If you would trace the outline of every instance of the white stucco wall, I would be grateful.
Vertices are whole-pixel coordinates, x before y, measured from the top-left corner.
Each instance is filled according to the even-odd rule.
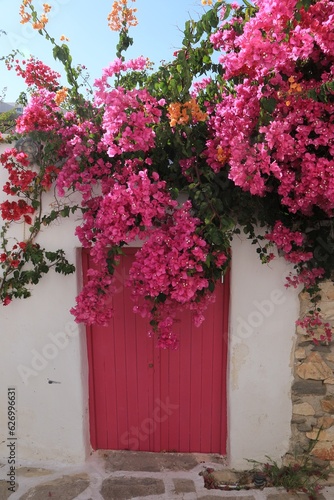
[[[291,415],[292,353],[295,336],[295,322],[298,318],[299,308],[298,292],[294,289],[285,287],[285,278],[291,269],[282,258],[272,261],[269,266],[261,264],[254,247],[248,240],[235,238],[232,248],[230,331],[228,378],[228,455],[230,464],[236,468],[246,468],[250,466],[246,459],[264,460],[266,455],[278,461],[287,452],[289,443]]]
[[[32,298],[24,300],[15,300],[8,306],[0,306],[0,431],[2,436],[8,436],[7,425],[7,388],[15,386],[17,394],[17,458],[21,460],[68,462],[84,461],[89,449],[88,426],[88,388],[87,377],[88,369],[84,330],[76,325],[69,310],[75,303],[78,288],[77,275],[62,276],[51,270],[33,290]],[[54,223],[52,230],[45,231],[38,240],[39,244],[51,250],[64,249],[70,262],[76,263],[78,240],[74,235],[75,221],[64,219],[61,224]],[[29,234],[27,225],[15,224],[15,235],[19,241],[23,241]],[[8,455],[7,442],[0,443],[0,460],[6,460]],[[0,186],[4,184],[7,172],[2,170],[0,174]],[[0,153],[8,146],[1,144]],[[0,200],[4,196],[0,187]],[[54,381],[60,383],[48,383]]]
[[[69,311],[74,304],[79,287],[80,265],[77,276],[63,276],[50,272],[34,290],[31,299],[15,301],[8,306],[0,308],[0,431],[5,441],[7,434],[7,388],[15,386],[17,394],[17,458],[21,461],[76,463],[84,461],[89,451],[87,366],[85,331],[76,326]],[[231,277],[231,300],[228,378],[228,452],[230,465],[234,467],[247,467],[247,459],[264,459],[266,454],[277,460],[287,451],[290,434],[291,405],[290,390],[292,380],[290,360],[294,337],[294,323],[297,318],[299,307],[297,291],[285,289],[283,275],[289,270],[283,260],[274,261],[269,267],[261,265],[250,242],[237,238],[233,244],[233,261]],[[76,262],[79,243],[74,236],[75,221],[65,220],[51,231],[47,230],[39,242],[53,249],[65,248],[69,260]],[[0,444],[0,462],[8,459],[8,449],[5,442]],[[19,240],[23,239],[24,226],[17,226]],[[4,184],[5,172],[0,172],[0,185]],[[0,153],[6,148],[0,145]]]

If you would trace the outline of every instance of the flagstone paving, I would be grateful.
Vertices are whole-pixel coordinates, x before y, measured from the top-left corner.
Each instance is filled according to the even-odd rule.
[[[205,469],[210,467],[216,470],[227,470],[223,457],[208,455],[188,454],[103,451],[94,453],[82,466],[56,465],[42,467],[41,464],[22,464],[16,468],[16,492],[8,491],[6,464],[0,464],[0,500],[79,500],[125,500],[129,499],[140,500],[216,500],[220,498],[227,500],[308,500],[308,495],[288,493],[283,489],[270,488],[233,491],[209,490],[205,488],[202,473]],[[330,485],[323,489],[316,500],[334,500],[334,486]]]

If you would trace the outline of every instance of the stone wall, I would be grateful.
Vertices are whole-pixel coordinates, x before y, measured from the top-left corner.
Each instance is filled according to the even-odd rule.
[[[314,343],[302,328],[298,326],[294,355],[294,381],[292,387],[292,401],[293,405],[292,426],[292,434],[289,455],[299,455],[311,449],[311,454],[314,458],[334,463],[334,337],[332,342],[324,342]],[[334,327],[334,283],[329,281],[321,284],[321,300],[319,304],[324,321]],[[312,305],[308,294],[301,292],[300,297],[301,309],[300,314],[302,318],[310,310]],[[320,327],[316,333],[316,337],[320,338],[322,333]]]

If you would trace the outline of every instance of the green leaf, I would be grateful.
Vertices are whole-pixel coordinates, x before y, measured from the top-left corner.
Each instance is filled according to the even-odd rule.
[[[31,205],[36,211],[39,208],[40,204],[40,202],[39,201],[34,199],[35,200],[32,200]]]
[[[260,100],[260,104],[262,108],[263,109],[269,113],[271,114],[275,110],[277,103],[276,99],[272,98],[273,97],[265,98],[267,97],[262,97]]]
[[[68,217],[70,214],[70,208],[69,206],[65,206],[60,212],[60,215],[63,217]]]
[[[250,8],[255,8],[251,3],[246,0],[242,0],[245,5]]]
[[[66,62],[71,62],[72,58],[71,59],[69,48],[66,44],[62,44],[61,46],[57,45],[54,46],[53,50],[53,54],[54,58],[59,60],[64,64],[66,64]]]
[[[306,11],[307,11],[314,2],[314,0],[299,0],[296,6],[296,7],[299,11],[303,6]]]
[[[167,297],[164,293],[158,293],[160,294],[156,297],[156,301],[159,303],[164,303],[166,301]]]
[[[224,12],[223,20],[229,19],[228,18],[230,15],[232,8],[230,4],[226,4],[225,6],[224,4],[225,10],[225,14]]]
[[[208,11],[207,16],[209,22],[212,28],[216,29],[219,23],[219,18],[217,15],[216,9],[210,9],[212,10]]]
[[[179,194],[179,189],[174,187],[173,187],[170,192],[172,198],[175,200],[178,198]]]

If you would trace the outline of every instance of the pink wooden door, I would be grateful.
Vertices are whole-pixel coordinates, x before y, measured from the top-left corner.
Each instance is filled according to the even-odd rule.
[[[180,343],[179,349],[174,351],[162,350],[155,347],[155,340],[147,337],[148,326],[146,321],[132,312],[133,305],[128,288],[123,286],[136,249],[128,249],[117,269],[118,287],[113,299],[114,317],[107,327],[87,327],[89,366],[89,397],[91,442],[94,449],[115,449],[151,451],[157,452],[164,451],[214,453],[226,454],[226,371],[228,324],[229,285],[227,276],[224,284],[217,287],[216,300],[206,313],[206,319],[200,328],[193,326],[190,312],[183,313],[178,324]],[[90,265],[88,252],[83,252],[83,269],[85,274]]]

